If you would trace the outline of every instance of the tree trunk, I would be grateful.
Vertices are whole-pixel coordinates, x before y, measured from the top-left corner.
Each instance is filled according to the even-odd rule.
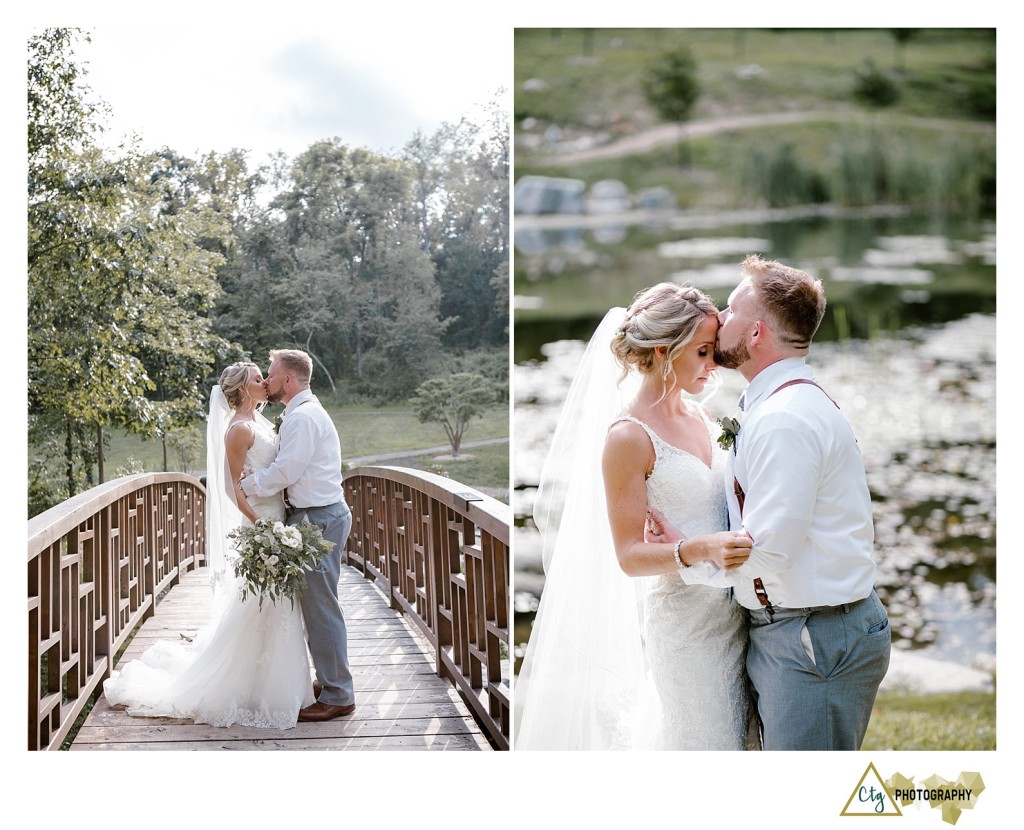
[[[98,483],[101,484],[105,482],[104,460],[103,443],[103,429],[101,424],[97,423],[97,449],[98,471]]]
[[[359,328],[357,327],[355,332],[356,344],[356,376],[361,379],[362,377],[362,346]]]
[[[76,495],[74,476],[74,465],[73,445],[72,426],[70,420],[66,420],[66,427],[65,454],[65,460],[68,490],[68,498]]]

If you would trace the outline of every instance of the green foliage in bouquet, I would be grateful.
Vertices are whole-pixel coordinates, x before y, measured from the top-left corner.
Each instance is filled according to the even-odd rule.
[[[306,520],[297,526],[289,526],[280,521],[261,519],[254,524],[239,526],[228,534],[238,552],[233,564],[236,575],[243,578],[247,584],[242,600],[250,593],[258,597],[261,609],[265,597],[276,603],[279,598],[288,598],[294,607],[295,600],[306,588],[305,570],[317,567],[336,544],[324,539],[322,529]]]

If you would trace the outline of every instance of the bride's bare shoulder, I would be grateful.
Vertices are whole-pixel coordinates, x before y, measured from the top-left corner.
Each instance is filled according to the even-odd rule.
[[[228,426],[224,436],[225,444],[228,449],[243,447],[247,449],[251,446],[255,438],[256,431],[253,422],[246,420],[233,420]]]
[[[604,450],[604,456],[606,460],[631,460],[646,459],[647,455],[653,452],[651,440],[645,429],[638,421],[626,416],[622,416],[610,425],[606,435]]]

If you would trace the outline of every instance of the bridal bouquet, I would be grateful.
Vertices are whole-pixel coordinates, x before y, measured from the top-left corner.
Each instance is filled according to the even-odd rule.
[[[268,597],[274,602],[283,597],[290,599],[294,607],[295,598],[306,589],[305,569],[315,568],[336,544],[324,539],[322,529],[307,521],[297,526],[289,526],[280,521],[261,519],[252,525],[242,525],[229,532],[228,537],[234,540],[233,544],[238,553],[232,562],[236,575],[245,579],[246,589],[242,596],[243,602],[249,592],[258,597],[261,610],[264,599]]]

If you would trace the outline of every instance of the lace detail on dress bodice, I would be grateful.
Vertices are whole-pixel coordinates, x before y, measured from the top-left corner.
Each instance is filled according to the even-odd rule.
[[[259,471],[269,466],[275,459],[277,451],[277,438],[271,429],[258,420],[254,422],[254,441],[246,453],[244,472]],[[248,501],[251,508],[262,518],[277,520],[283,520],[285,516],[285,506],[282,492],[267,497],[249,496]]]
[[[668,443],[645,423],[631,416],[623,416],[620,420],[627,420],[643,428],[652,441],[655,453],[654,469],[646,482],[649,506],[661,511],[669,521],[689,538],[728,529],[728,509],[725,491],[725,467],[727,455],[713,440],[712,425],[702,411],[702,418],[707,426],[712,463],[710,468],[699,458]]]
[[[748,723],[748,697],[745,664],[747,638],[745,614],[727,589],[685,584],[676,572],[645,580],[640,607],[645,661],[649,675],[649,686],[629,728],[631,748],[703,750],[744,749]],[[655,465],[646,483],[648,506],[659,510],[688,538],[728,530],[728,511],[725,493],[725,466],[727,454],[715,444],[714,426],[702,412],[711,446],[711,467],[699,458],[664,441],[648,425],[630,415],[620,418],[640,425],[650,437],[655,451]]]

